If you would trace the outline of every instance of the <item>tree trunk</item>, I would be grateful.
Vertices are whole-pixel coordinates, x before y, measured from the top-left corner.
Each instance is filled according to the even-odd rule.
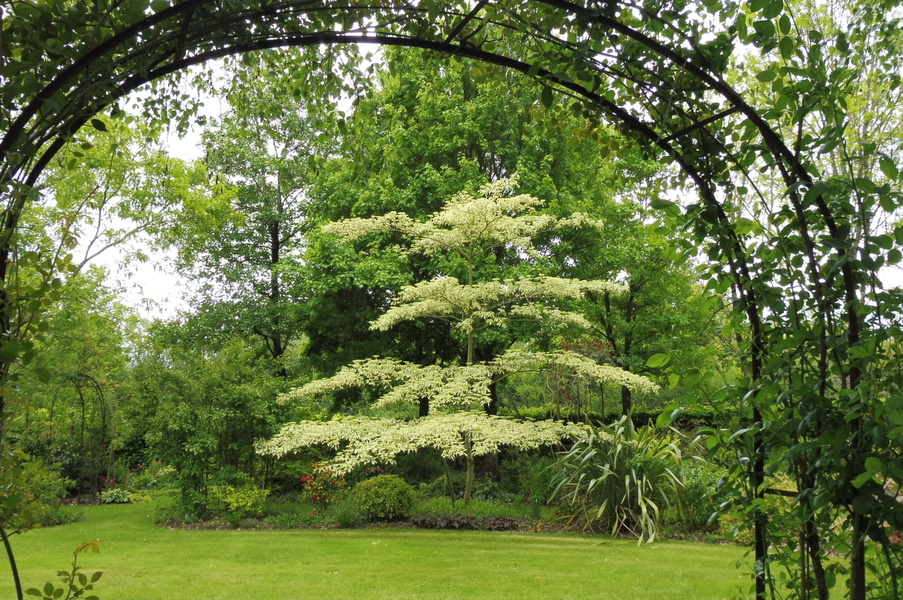
[[[623,416],[628,416],[631,412],[633,407],[632,400],[632,392],[627,386],[622,386],[621,391],[621,412]]]
[[[0,537],[2,539],[7,555],[16,591],[16,600],[23,600],[23,593],[14,554],[7,534],[4,529],[0,525]]]
[[[853,526],[851,545],[850,560],[850,574],[849,578],[850,600],[866,600],[866,569],[865,546],[865,515],[859,512],[854,511],[852,516]]]
[[[464,439],[465,443],[466,469],[466,475],[464,495],[463,498],[465,505],[470,503],[475,475],[475,466],[471,438],[466,434]]]

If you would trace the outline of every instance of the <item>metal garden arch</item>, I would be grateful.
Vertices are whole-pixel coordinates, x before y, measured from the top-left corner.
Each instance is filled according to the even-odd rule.
[[[840,371],[845,389],[858,390],[861,366],[842,349],[857,347],[868,324],[863,316],[861,287],[874,273],[854,260],[852,232],[839,219],[808,161],[806,151],[787,142],[773,115],[757,109],[727,82],[727,67],[739,37],[756,41],[746,24],[747,17],[781,24],[759,32],[763,46],[784,35],[782,2],[725,3],[543,0],[375,0],[370,2],[311,0],[55,0],[37,4],[15,3],[0,9],[4,33],[0,46],[0,186],[3,226],[0,232],[0,284],[7,282],[17,226],[49,161],[83,125],[140,86],[174,72],[224,56],[268,48],[329,44],[377,44],[419,47],[501,65],[543,81],[549,87],[580,100],[587,111],[641,140],[663,159],[675,163],[698,191],[698,202],[689,207],[665,206],[680,217],[704,246],[713,264],[720,265],[745,322],[748,388],[737,392],[748,405],[751,447],[749,475],[754,498],[762,498],[765,469],[772,459],[762,431],[763,410],[775,402],[773,394],[762,400],[759,393],[777,377],[769,365],[788,350],[779,348],[780,335],[774,335],[775,301],[785,290],[757,253],[760,243],[744,225],[737,183],[753,165],[772,172],[783,183],[785,220],[795,232],[796,248],[786,251],[800,257],[787,270],[809,293],[788,299],[787,306],[821,324],[823,336],[805,342],[824,380]],[[864,552],[860,546],[870,511],[853,507],[850,517],[856,541],[850,555],[852,598],[865,598]],[[6,285],[0,291],[0,328],[6,350],[0,353],[0,379],[5,377],[19,350],[9,333],[12,308],[19,301]],[[768,544],[764,516],[756,517],[756,596],[765,597]],[[870,448],[856,433],[854,418],[850,434],[852,470],[859,468]],[[829,341],[836,331],[844,332],[841,347]],[[815,390],[819,399],[828,401],[829,389]],[[819,554],[817,534],[808,552]]]

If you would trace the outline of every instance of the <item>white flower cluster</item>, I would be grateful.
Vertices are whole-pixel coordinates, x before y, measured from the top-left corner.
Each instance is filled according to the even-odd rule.
[[[431,408],[435,409],[450,406],[474,407],[491,402],[490,385],[514,373],[540,371],[557,368],[577,379],[589,380],[602,384],[617,384],[638,392],[655,392],[659,388],[647,378],[610,365],[601,365],[582,355],[570,351],[536,352],[510,350],[489,362],[466,365],[454,365],[442,367],[435,365],[424,366],[391,358],[377,358],[355,361],[332,377],[311,382],[282,396],[281,400],[286,401],[319,395],[353,387],[377,387],[384,386],[390,389],[377,400],[376,406],[380,407],[401,403],[416,403],[423,398],[429,399]]]
[[[455,277],[441,277],[402,288],[390,309],[371,323],[371,329],[387,330],[401,322],[426,317],[448,320],[456,323],[458,327],[466,331],[472,331],[482,326],[504,326],[509,319],[521,320],[525,319],[576,325],[587,328],[591,326],[581,314],[552,308],[535,300],[581,299],[586,293],[619,293],[626,290],[622,285],[605,281],[595,281],[541,276],[535,278],[511,280],[495,280],[467,285],[461,283]]]
[[[525,450],[558,444],[563,439],[585,439],[587,432],[585,426],[554,421],[526,422],[472,412],[459,412],[451,414],[433,415],[411,421],[357,417],[343,418],[325,422],[307,421],[288,424],[272,439],[259,442],[256,446],[258,453],[279,457],[309,446],[324,445],[337,451],[335,459],[323,466],[339,473],[346,473],[358,466],[392,463],[399,454],[410,453],[423,448],[431,448],[439,451],[444,458],[453,459],[469,454],[476,456],[498,452],[502,445]]]
[[[597,364],[594,360],[578,353],[564,350],[551,352],[533,352],[517,350],[510,350],[493,360],[496,372],[508,375],[520,372],[541,371],[558,368],[570,373],[576,379],[590,380],[602,384],[614,384],[628,388],[635,392],[655,393],[659,390],[659,386],[645,377],[614,366]]]
[[[589,227],[602,228],[602,222],[578,213],[564,219],[537,213],[545,202],[527,194],[512,196],[505,195],[515,183],[514,179],[498,181],[484,186],[476,197],[464,192],[455,196],[424,222],[415,221],[405,213],[393,212],[370,218],[348,219],[324,225],[321,231],[336,235],[346,241],[353,241],[374,233],[385,232],[398,232],[411,240],[410,252],[428,255],[449,252],[455,253],[471,264],[474,260],[499,247],[512,247],[532,256],[536,252],[532,240],[538,233],[548,230]]]

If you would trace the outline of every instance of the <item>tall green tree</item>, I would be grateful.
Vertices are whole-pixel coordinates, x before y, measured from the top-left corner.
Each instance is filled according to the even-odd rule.
[[[261,54],[228,63],[224,82],[213,91],[229,108],[221,117],[207,122],[203,134],[204,164],[215,192],[206,204],[194,204],[181,213],[179,223],[167,232],[167,239],[177,247],[179,273],[194,283],[196,290],[192,303],[197,320],[205,320],[209,329],[225,336],[250,334],[262,341],[282,377],[288,376],[285,366],[279,364],[291,343],[298,338],[301,318],[292,280],[297,271],[287,267],[301,261],[308,224],[309,192],[319,160],[332,152],[336,144],[333,130],[341,118],[332,105],[313,110],[296,95],[299,73],[304,58],[316,55],[316,50],[285,55]]]

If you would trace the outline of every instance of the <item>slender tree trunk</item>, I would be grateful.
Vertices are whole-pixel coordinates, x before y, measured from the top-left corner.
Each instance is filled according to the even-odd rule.
[[[464,435],[465,445],[466,467],[466,475],[464,495],[463,498],[465,505],[470,503],[475,475],[475,463],[472,448],[472,442],[469,435]]]
[[[4,529],[0,525],[0,537],[2,539],[7,555],[16,591],[16,600],[23,600],[23,593],[20,579],[13,551],[7,534]]]
[[[442,459],[443,467],[446,479],[447,489],[453,508],[456,502],[454,486],[451,471],[447,460],[443,455]]]
[[[849,579],[850,591],[850,600],[866,600],[866,569],[865,546],[865,515],[859,512],[854,511],[852,515],[853,528],[852,533],[850,560],[850,575]]]
[[[626,416],[630,414],[633,406],[632,401],[632,393],[630,389],[625,386],[621,386],[621,407],[622,415]]]

